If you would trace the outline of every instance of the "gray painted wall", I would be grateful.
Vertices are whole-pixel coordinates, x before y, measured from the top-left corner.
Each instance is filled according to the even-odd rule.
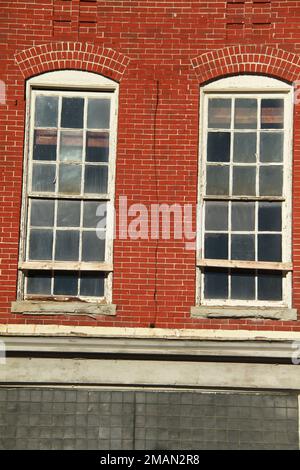
[[[296,393],[231,392],[173,391],[112,390],[77,388],[16,388],[2,387],[0,391],[0,449],[79,449],[127,450],[135,449],[158,450],[244,449],[298,449],[298,401]]]

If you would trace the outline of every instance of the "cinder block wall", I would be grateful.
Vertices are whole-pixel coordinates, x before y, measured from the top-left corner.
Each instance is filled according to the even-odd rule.
[[[0,389],[0,449],[77,449],[130,450],[134,449],[147,450],[163,450],[242,449],[298,449],[299,438],[298,431],[298,402],[297,395],[292,393],[259,393],[176,391],[103,390],[76,388],[13,388],[5,387]]]

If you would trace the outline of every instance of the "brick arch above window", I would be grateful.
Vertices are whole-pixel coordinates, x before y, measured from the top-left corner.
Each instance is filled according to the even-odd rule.
[[[71,69],[87,71],[97,73],[108,77],[119,82],[122,78],[130,61],[128,57],[121,53],[109,48],[105,48],[86,43],[75,42],[59,42],[40,45],[23,50],[15,55],[15,61],[19,67],[25,79],[36,75],[55,70],[62,70]]]
[[[247,73],[264,74],[292,82],[300,79],[300,56],[286,50],[265,46],[233,46],[206,52],[192,59],[191,62],[194,69],[200,82],[204,82],[220,76],[241,73]]]

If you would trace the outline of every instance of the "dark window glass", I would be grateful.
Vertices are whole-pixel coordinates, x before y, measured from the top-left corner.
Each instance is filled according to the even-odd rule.
[[[205,229],[208,230],[224,230],[224,231],[228,230],[228,202],[211,201],[207,201],[205,205]]]
[[[105,273],[83,272],[81,273],[80,290],[80,295],[85,296],[96,297],[100,297],[104,296],[104,289]]]
[[[282,300],[282,272],[266,271],[258,271],[258,300],[278,301]]]
[[[35,106],[35,127],[57,127],[58,109],[58,97],[52,96],[46,96],[40,95],[36,97]]]
[[[35,130],[34,133],[33,156],[33,160],[52,161],[56,160],[57,136],[57,131],[47,130]]]
[[[250,270],[246,270],[240,269],[242,270],[231,270],[231,299],[251,300],[255,300],[255,272]]]
[[[256,163],[256,133],[235,133],[234,138],[234,145],[233,160],[234,162],[251,163]]]
[[[56,230],[56,235],[55,259],[59,261],[78,261],[79,257],[79,232],[74,230]]]
[[[30,222],[31,226],[37,226],[52,227],[54,222],[54,201],[50,200],[40,200],[36,199],[31,201],[31,215]]]
[[[278,129],[283,128],[284,116],[284,103],[283,99],[262,99],[261,104],[261,129]]]
[[[247,235],[235,234],[237,235],[232,235],[231,240],[231,259],[236,260],[255,260],[255,239],[254,235]]]
[[[255,227],[255,203],[251,202],[232,202],[231,211],[231,226],[233,231],[253,231]]]
[[[212,259],[228,259],[228,234],[205,234],[205,258]]]
[[[257,128],[257,99],[245,99],[235,99],[235,128],[239,129],[243,128],[244,129],[248,129]]]
[[[210,268],[205,270],[204,277],[204,297],[207,299],[228,299],[228,272],[229,271],[215,268]]]
[[[52,230],[33,229],[30,231],[29,252],[29,260],[51,260],[52,257],[53,234]]]
[[[61,127],[66,128],[76,128],[83,129],[83,118],[84,98],[70,98],[64,97],[62,100],[61,126]]]
[[[58,202],[57,213],[57,226],[64,227],[80,227],[80,208],[81,204],[80,201],[68,201],[62,200]]]
[[[233,195],[256,195],[256,171],[255,167],[244,166],[242,167],[233,167]]]
[[[105,233],[103,233],[103,239],[98,237],[96,231],[84,231],[82,235],[82,261],[105,261]]]
[[[283,180],[283,166],[274,166],[268,165],[270,166],[260,166],[259,184],[260,194],[262,196],[282,196]]]
[[[51,273],[46,271],[30,271],[28,272],[27,283],[27,294],[31,294],[50,295],[51,293]]]
[[[55,165],[51,165],[33,164],[32,183],[32,191],[41,192],[55,192],[55,183],[56,181],[55,176],[56,170]]]
[[[207,162],[230,162],[230,140],[231,136],[229,132],[208,132],[207,149]]]
[[[110,124],[110,99],[94,99],[92,98],[88,100],[88,106],[87,127],[90,129],[108,129]]]
[[[283,133],[273,133],[275,132],[270,133],[262,132],[260,139],[260,162],[282,162],[283,158]]]
[[[208,104],[208,127],[213,128],[230,128],[231,116],[231,99],[209,99]]]
[[[108,175],[108,167],[106,166],[86,165],[85,169],[84,188],[85,193],[94,193],[103,194],[107,193]]]
[[[209,195],[229,195],[229,168],[221,166],[213,166],[207,165],[207,171],[206,194]]]
[[[258,261],[277,261],[282,262],[282,239],[281,235],[276,234],[258,234]]]
[[[78,292],[78,275],[76,272],[64,271],[56,271],[54,278],[54,295],[60,295],[77,296]]]
[[[282,220],[281,203],[271,202],[260,202],[258,210],[258,231],[281,231],[282,227]]]

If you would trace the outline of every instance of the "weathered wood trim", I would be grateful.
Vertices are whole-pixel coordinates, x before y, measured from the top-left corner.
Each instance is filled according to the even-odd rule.
[[[95,317],[98,315],[116,315],[116,305],[112,304],[103,304],[95,302],[73,302],[45,301],[23,300],[25,301],[18,301],[12,302],[11,309],[12,313],[20,313],[24,315],[83,315]]]
[[[235,260],[205,259],[197,259],[197,266],[202,267],[215,267],[230,268],[253,269],[265,269],[285,271],[293,271],[293,264],[288,262],[283,263],[281,262],[275,262],[253,261]]]
[[[296,309],[281,307],[249,307],[227,306],[220,307],[216,306],[206,306],[203,305],[199,306],[191,306],[191,316],[195,318],[224,318],[228,317],[241,318],[252,318],[250,317],[259,318],[269,319],[286,320],[297,320],[297,311]]]
[[[54,261],[56,262],[48,261],[45,262],[41,261],[23,261],[25,262],[20,262],[18,266],[20,270],[28,270],[32,269],[45,270],[64,270],[76,271],[80,270],[85,271],[96,271],[113,272],[113,265],[109,263],[91,262],[60,262]]]

